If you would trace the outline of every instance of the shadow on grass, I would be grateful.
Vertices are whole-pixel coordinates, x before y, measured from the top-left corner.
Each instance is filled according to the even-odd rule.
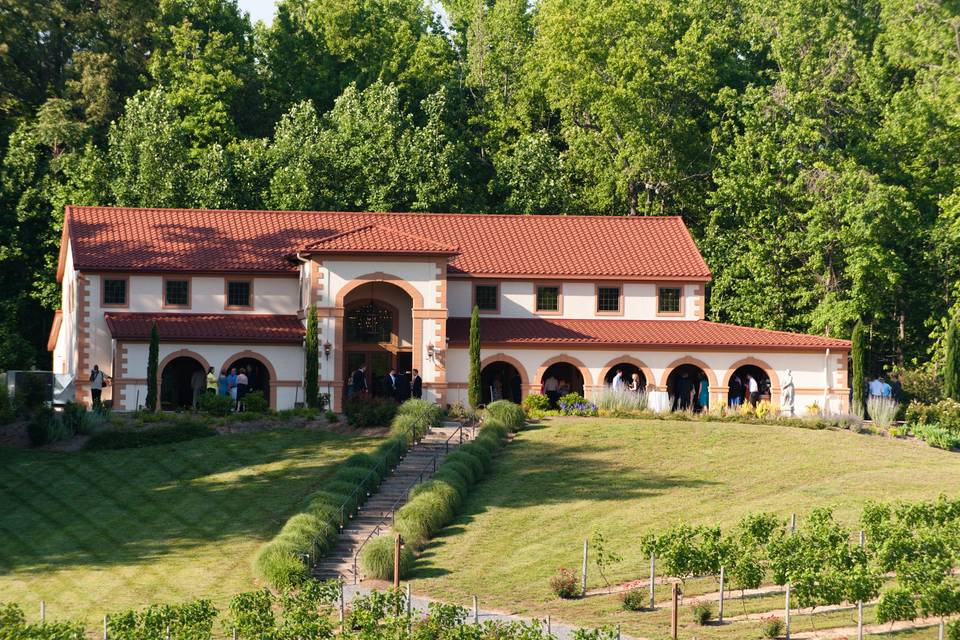
[[[0,554],[0,574],[13,571],[30,572],[148,562],[165,555],[224,541],[224,560],[230,559],[229,540],[236,537],[270,538],[323,478],[335,471],[335,463],[372,439],[310,430],[279,429],[246,434],[227,435],[162,446],[116,451],[68,453],[0,449]],[[283,463],[268,471],[255,466]]]

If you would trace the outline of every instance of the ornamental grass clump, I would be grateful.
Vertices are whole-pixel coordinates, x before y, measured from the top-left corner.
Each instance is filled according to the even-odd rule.
[[[512,432],[516,432],[522,429],[526,421],[526,416],[522,407],[507,400],[498,400],[487,406],[484,412],[484,421],[491,420],[496,420],[505,426]]]
[[[395,546],[395,540],[388,536],[380,536],[369,541],[364,547],[360,555],[359,562],[365,577],[380,580],[389,580],[393,579]],[[400,553],[400,579],[404,578],[408,574],[414,563],[414,556],[409,546],[402,546]]]
[[[332,481],[345,482],[354,485],[361,485],[366,493],[371,493],[375,491],[379,485],[381,480],[378,470],[374,467],[355,467],[343,466],[331,478]]]
[[[612,414],[623,413],[634,413],[646,411],[648,407],[648,396],[644,391],[636,392],[626,388],[613,389],[612,387],[604,387],[596,398],[596,404],[598,411]]]
[[[492,461],[492,456],[489,450],[484,446],[475,442],[470,442],[459,447],[458,451],[468,454],[479,460],[482,466],[482,474],[484,474],[491,469]]]
[[[866,401],[867,412],[874,424],[879,427],[885,429],[889,428],[894,423],[899,408],[899,404],[891,398],[871,396]]]
[[[470,483],[474,484],[482,478],[485,472],[484,466],[481,460],[471,453],[461,450],[457,450],[447,456],[447,460],[465,465],[469,468],[472,475]]]

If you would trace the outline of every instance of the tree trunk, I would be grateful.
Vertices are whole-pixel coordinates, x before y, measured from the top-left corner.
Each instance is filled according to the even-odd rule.
[[[628,208],[628,216],[638,216],[638,185],[636,180],[632,179],[628,179],[627,186]]]

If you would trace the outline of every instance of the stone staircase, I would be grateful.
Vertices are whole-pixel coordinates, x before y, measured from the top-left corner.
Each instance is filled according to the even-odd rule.
[[[341,531],[336,546],[319,559],[313,570],[313,577],[323,580],[341,579],[348,584],[358,583],[362,576],[356,575],[354,561],[359,548],[369,538],[387,533],[390,529],[393,511],[403,505],[412,486],[430,478],[447,454],[455,450],[460,444],[459,423],[446,421],[440,428],[430,430],[422,440],[411,448],[393,471]],[[473,429],[464,426],[462,433],[463,444],[473,437]]]

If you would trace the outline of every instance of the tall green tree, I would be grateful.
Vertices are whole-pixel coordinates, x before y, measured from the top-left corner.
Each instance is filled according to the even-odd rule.
[[[148,411],[155,411],[159,409],[158,386],[159,335],[157,323],[153,322],[151,330],[148,354],[147,369],[147,390],[144,407]]]
[[[853,329],[851,349],[852,366],[853,404],[852,411],[859,415],[866,415],[866,349],[863,322],[858,320]]]
[[[960,402],[960,323],[955,315],[950,320],[946,333],[944,353],[945,357],[944,366],[944,396]]]
[[[306,327],[305,346],[305,363],[304,367],[305,385],[305,399],[307,407],[314,408],[318,406],[319,396],[319,346],[317,313],[315,305],[311,305],[308,312]]]
[[[467,387],[469,404],[472,408],[476,408],[482,403],[481,374],[481,351],[479,306],[474,306],[471,317],[469,333],[469,367]]]

